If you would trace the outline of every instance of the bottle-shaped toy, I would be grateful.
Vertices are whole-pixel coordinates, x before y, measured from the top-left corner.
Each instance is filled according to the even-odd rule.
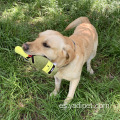
[[[32,55],[29,55],[25,53],[22,47],[18,46],[15,47],[15,52],[21,55],[22,56],[28,61],[36,68],[39,70],[45,71],[44,72],[44,73],[50,76],[52,76],[56,74],[57,73],[57,69],[54,63],[53,63],[46,58],[41,56],[37,56],[36,54],[36,56]]]

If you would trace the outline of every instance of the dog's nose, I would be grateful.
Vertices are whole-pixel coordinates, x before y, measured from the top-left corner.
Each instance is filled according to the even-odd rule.
[[[29,49],[29,45],[26,43],[25,42],[22,46],[25,51],[27,51]]]

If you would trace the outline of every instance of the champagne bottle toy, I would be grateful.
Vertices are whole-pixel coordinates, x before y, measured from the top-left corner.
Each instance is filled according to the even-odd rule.
[[[17,46],[15,48],[15,52],[19,54],[25,58],[27,60],[35,67],[40,70],[44,71],[44,73],[50,76],[52,76],[56,74],[57,72],[57,68],[55,66],[55,64],[54,64],[46,58],[41,56],[37,56],[31,55],[26,54],[22,48],[23,47]]]

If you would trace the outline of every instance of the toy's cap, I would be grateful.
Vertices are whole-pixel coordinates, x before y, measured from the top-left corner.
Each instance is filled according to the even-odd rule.
[[[15,52],[19,54],[25,58],[29,57],[28,56],[28,54],[26,54],[22,48],[23,47],[17,46],[15,48]]]

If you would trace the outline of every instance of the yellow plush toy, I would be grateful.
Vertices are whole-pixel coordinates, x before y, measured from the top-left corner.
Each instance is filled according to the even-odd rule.
[[[17,46],[15,48],[15,52],[19,54],[29,61],[30,63],[34,63],[32,65],[38,69],[44,71],[44,73],[45,73],[51,76],[52,75],[53,75],[57,72],[57,68],[56,70],[55,64],[54,64],[46,58],[42,57],[43,56],[38,56],[30,55],[26,54],[22,48],[23,47]]]
[[[25,58],[27,58],[29,55],[24,52],[22,48],[23,47],[17,46],[15,48],[15,52],[19,54]]]

